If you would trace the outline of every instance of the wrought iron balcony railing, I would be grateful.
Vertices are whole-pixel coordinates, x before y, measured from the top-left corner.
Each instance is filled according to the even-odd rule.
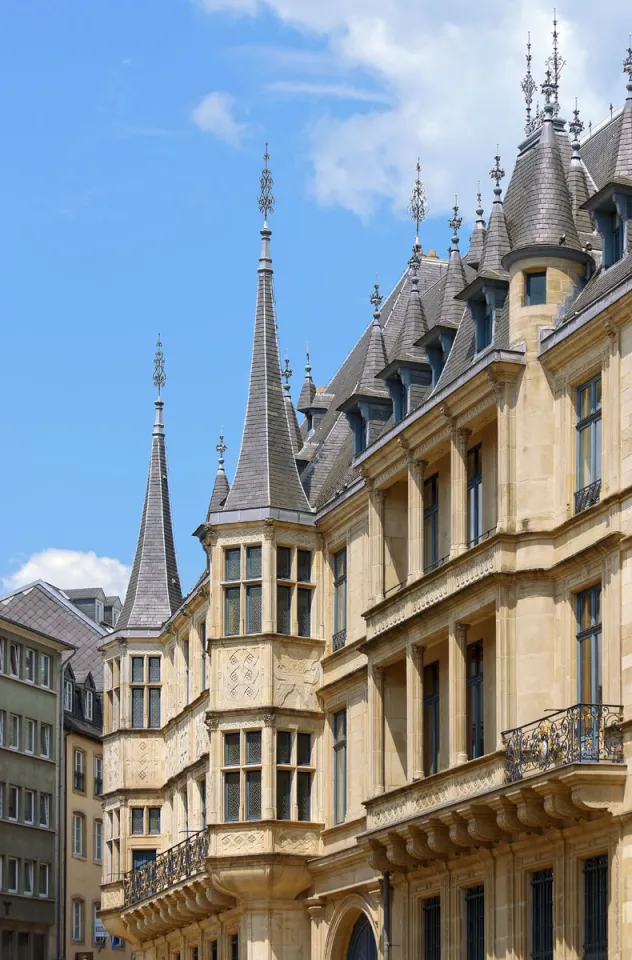
[[[579,514],[590,507],[596,504],[600,501],[601,483],[601,478],[587,486],[575,492],[575,514]]]
[[[346,628],[334,634],[332,638],[332,646],[334,652],[344,647],[346,642]]]
[[[126,873],[124,879],[124,906],[130,906],[169,888],[175,884],[204,871],[208,848],[208,835],[205,829],[190,836],[185,840],[160,854],[154,859]]]
[[[502,734],[505,745],[505,773],[507,782],[516,782],[529,775],[554,767],[580,762],[594,763],[599,762],[623,763],[623,736],[620,726],[623,720],[622,706],[581,703],[563,710],[559,710],[521,727],[506,731]]]

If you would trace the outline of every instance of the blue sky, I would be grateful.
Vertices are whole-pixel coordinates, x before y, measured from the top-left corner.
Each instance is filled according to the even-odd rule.
[[[446,223],[455,192],[460,195],[466,242],[480,177],[488,210],[492,186],[487,176],[498,140],[509,173],[523,122],[520,90],[526,30],[533,29],[535,78],[549,49],[550,9],[539,2],[516,2],[509,13],[500,1],[450,6],[451,22],[430,3],[387,0],[109,0],[108,4],[60,0],[8,0],[0,6],[0,109],[4,124],[0,162],[0,314],[3,366],[0,576],[7,588],[41,573],[63,586],[121,584],[134,553],[146,478],[153,413],[152,361],[156,334],[161,331],[167,367],[165,410],[174,525],[183,588],[192,585],[204,561],[192,532],[204,517],[215,473],[217,433],[223,424],[230,477],[238,454],[249,372],[260,220],[256,200],[264,141],[269,140],[277,206],[272,222],[280,342],[294,370],[293,393],[299,392],[307,340],[316,382],[325,383],[371,317],[368,297],[377,270],[383,289],[392,286],[406,263],[415,231],[404,213],[418,153],[421,157],[431,213],[421,231],[423,246],[445,252],[451,235]],[[577,92],[586,120],[601,121],[611,99],[619,106],[625,90],[621,69],[628,27],[621,4],[606,1],[599,25],[592,21],[594,6],[580,0],[560,14],[568,108]]]

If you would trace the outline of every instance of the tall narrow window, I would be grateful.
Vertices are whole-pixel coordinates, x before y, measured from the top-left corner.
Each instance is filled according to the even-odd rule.
[[[262,576],[262,549],[260,545],[247,547],[246,562],[246,578],[249,580],[260,580]]]
[[[281,546],[277,546],[277,579],[281,580],[282,579],[286,580],[291,578],[291,567],[292,553],[291,548]]]
[[[484,752],[484,685],[483,662],[483,640],[467,645],[467,721],[468,743],[468,758],[472,759],[482,756]]]
[[[94,846],[93,857],[95,863],[102,863],[103,841],[103,831],[102,822],[99,818],[94,821],[94,833],[93,842]]]
[[[19,677],[20,669],[20,646],[16,643],[10,643],[10,675],[13,677]]]
[[[468,509],[468,546],[473,546],[478,543],[483,532],[483,496],[482,473],[482,446],[478,444],[467,452],[467,487]]]
[[[312,765],[311,753],[312,754],[311,734],[298,732],[297,737],[297,795],[298,817],[299,821],[311,821],[311,801],[312,773],[310,769]]]
[[[346,817],[347,771],[347,721],[346,710],[342,710],[334,714],[333,719],[334,763],[334,823],[342,823]]]
[[[225,550],[225,581],[235,581],[240,579],[241,573],[240,569],[241,563],[241,548],[234,548]]]
[[[437,896],[426,898],[423,902],[423,954],[424,960],[441,960],[440,911],[440,898]]]
[[[148,831],[150,835],[160,834],[161,830],[161,826],[160,822],[161,818],[161,807],[149,808],[148,810]]]
[[[346,641],[347,613],[347,550],[344,548],[333,555],[334,595],[334,623],[333,646],[334,651],[343,647]]]
[[[601,612],[601,586],[597,585],[578,594],[577,598],[578,692],[578,701],[583,704],[602,704],[602,635]]]
[[[224,821],[238,821],[240,817],[240,784],[241,774],[239,769],[240,761],[240,732],[225,734],[224,743],[224,767],[237,767],[237,771],[225,771],[224,776]]]
[[[608,859],[607,855],[601,855],[585,860],[583,866],[584,892],[584,916],[583,957],[587,960],[607,960],[608,956]]]
[[[40,654],[40,671],[41,685],[46,688],[50,688],[51,680],[51,659],[49,655],[45,654]]]
[[[17,821],[19,818],[19,794],[20,788],[9,784],[8,791],[8,797],[7,814],[9,820]]]
[[[546,276],[546,271],[538,271],[525,274],[525,306],[540,305],[544,305],[547,301]]]
[[[80,750],[75,749],[73,753],[73,789],[81,792],[85,792],[85,777],[84,764],[85,754]]]
[[[72,821],[72,850],[73,856],[82,857],[85,855],[85,819],[83,815],[79,814],[73,814]]]
[[[601,375],[599,375],[577,388],[576,411],[577,455],[575,505],[575,512],[579,513],[599,502],[601,489],[601,449],[602,415]]]
[[[466,922],[466,960],[485,960],[484,910],[484,888],[481,884],[467,890],[465,894]]]
[[[24,822],[28,824],[33,824],[35,815],[35,795],[33,791],[25,788],[24,793]]]
[[[238,635],[240,631],[240,587],[232,587],[225,590],[225,633],[227,636]]]
[[[21,746],[21,719],[18,715],[10,714],[9,723],[9,748],[15,750],[19,750]]]
[[[84,936],[84,902],[75,900],[72,903],[72,909],[71,916],[72,920],[71,931],[71,939],[75,942],[83,942]]]
[[[246,585],[246,632],[249,634],[257,634],[261,632],[262,626],[262,584]]]
[[[291,587],[278,584],[277,587],[277,633],[287,635],[291,634]]]
[[[297,552],[297,581],[310,583],[312,578],[311,576],[312,556],[311,551],[299,549]]]
[[[440,716],[439,683],[439,664],[435,662],[424,667],[423,674],[423,763],[424,775],[428,776],[437,773],[439,768],[439,720]]]
[[[144,807],[131,807],[131,835],[144,835]]]
[[[553,960],[554,941],[553,930],[553,873],[551,868],[534,872],[531,877],[531,960]]]
[[[298,635],[304,637],[311,637],[311,615],[312,593],[311,589],[297,588],[297,595]]]
[[[201,690],[203,691],[207,689],[207,656],[206,623],[205,619],[198,621],[198,631],[200,644],[201,662]]]
[[[36,727],[36,723],[33,719],[26,718],[25,743],[25,747],[24,745],[25,752],[33,754],[35,751]]]
[[[64,711],[72,713],[73,709],[73,701],[74,685],[71,680],[66,679],[64,682]]]
[[[51,798],[51,794],[40,793],[39,798],[39,825],[42,827],[50,827],[50,820]]]
[[[16,858],[8,857],[7,891],[11,893],[18,893],[18,888],[19,878],[18,876],[19,870],[18,866],[19,862]]]
[[[103,792],[103,759],[99,756],[95,756],[93,766],[93,792],[96,797],[100,796]]]
[[[439,515],[438,492],[438,475],[436,474],[424,482],[424,571],[428,572],[434,569],[438,562],[439,538]]]
[[[246,818],[250,820],[261,819],[261,799],[262,777],[261,769],[262,753],[262,746],[261,731],[247,731],[246,736],[246,767],[256,767],[256,769],[246,769]]]
[[[180,802],[182,817],[182,832],[184,839],[188,838],[189,832],[189,817],[188,794],[187,785],[180,792]]]
[[[24,679],[30,683],[35,683],[35,670],[36,658],[35,651],[29,648],[26,648],[24,661],[25,667],[25,674]]]
[[[49,887],[49,882],[50,864],[41,862],[39,865],[38,880],[38,895],[41,897],[48,897]]]
[[[52,756],[51,750],[52,736],[52,727],[50,724],[40,723],[40,755],[44,758],[50,759]]]
[[[206,780],[203,776],[198,782],[199,799],[200,819],[200,829],[206,829],[207,823],[206,796]],[[155,832],[159,833],[160,831],[159,822],[158,824],[158,830]]]
[[[185,705],[189,703],[190,697],[190,674],[189,651],[189,639],[188,637],[182,640],[182,648],[184,671],[184,685]]]
[[[86,690],[84,698],[84,705],[85,719],[89,721],[93,721],[94,701],[94,693],[90,690]]]

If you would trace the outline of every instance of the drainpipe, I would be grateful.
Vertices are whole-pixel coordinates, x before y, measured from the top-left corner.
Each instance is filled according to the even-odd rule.
[[[390,872],[383,872],[383,960],[389,960],[390,956],[391,934],[391,915],[390,892]]]
[[[73,651],[65,661],[60,656],[59,687],[58,699],[59,713],[59,723],[57,737],[57,761],[56,834],[57,878],[56,917],[56,952],[58,960],[65,960],[66,904],[66,879],[67,845],[66,812],[67,801],[65,785],[67,760],[66,753],[66,738],[64,732],[64,704],[63,700],[65,667],[69,664],[77,651]]]

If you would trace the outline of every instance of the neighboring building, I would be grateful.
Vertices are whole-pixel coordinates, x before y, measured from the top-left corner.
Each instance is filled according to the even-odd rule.
[[[99,648],[106,633],[106,629],[69,600],[67,593],[39,580],[0,600],[0,616],[6,615],[20,621],[24,629],[39,626],[66,649],[71,645],[75,648],[72,654],[64,656],[62,671],[62,702],[54,723],[57,756],[61,759],[61,771],[52,794],[55,798],[55,825],[50,829],[57,833],[61,862],[55,873],[55,886],[60,888],[59,927],[58,939],[43,959],[89,960],[98,954],[101,960],[123,960],[130,953],[125,943],[106,934],[98,916],[103,849],[103,828],[101,804],[102,780],[102,706],[103,666]],[[63,728],[63,744],[59,751],[59,730]],[[23,955],[19,953],[12,960],[23,960]],[[94,596],[103,591],[85,591]],[[61,810],[61,822],[56,829]]]
[[[57,808],[60,714],[59,699],[61,656],[72,647],[67,643],[28,626],[11,615],[0,600],[0,957],[4,960],[49,960],[57,955],[58,883]]]
[[[102,904],[105,927],[132,942],[138,960],[410,960],[414,957],[622,959],[632,955],[632,801],[629,785],[632,702],[632,48],[625,61],[628,100],[581,144],[578,112],[568,130],[558,113],[558,73],[547,73],[544,113],[531,114],[503,204],[499,156],[492,172],[495,199],[487,226],[480,206],[468,253],[459,252],[460,214],[455,208],[449,261],[423,256],[418,241],[398,283],[384,303],[376,290],[373,320],[324,391],[315,389],[309,366],[297,406],[306,419],[300,427],[288,392],[282,390],[268,225],[263,228],[249,393],[241,449],[232,486],[220,462],[206,521],[197,531],[208,558],[207,571],[189,595],[181,597],[170,517],[162,401],[158,398],[146,498],[132,576],[119,622],[104,644],[104,791],[106,842]],[[423,220],[423,186],[418,179],[412,199],[416,220]],[[260,208],[269,213],[271,180],[266,162]],[[160,391],[165,376],[159,352],[154,375]]]
[[[106,596],[102,588],[85,588],[83,589],[67,589],[63,591],[76,607],[97,623],[111,627],[115,626],[122,608],[119,596]]]

